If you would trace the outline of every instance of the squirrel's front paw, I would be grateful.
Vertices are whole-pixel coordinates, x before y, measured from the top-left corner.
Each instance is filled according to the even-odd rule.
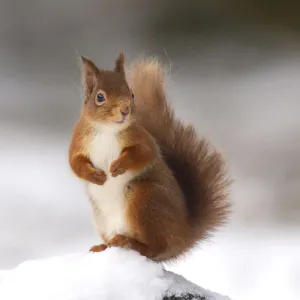
[[[88,177],[88,181],[92,182],[93,183],[98,185],[102,185],[106,182],[107,178],[107,176],[104,171],[100,170],[94,170],[93,173],[92,171]]]
[[[116,160],[111,163],[110,170],[112,176],[115,177],[119,175],[124,174],[126,171],[126,169],[124,165],[124,161],[119,159]]]

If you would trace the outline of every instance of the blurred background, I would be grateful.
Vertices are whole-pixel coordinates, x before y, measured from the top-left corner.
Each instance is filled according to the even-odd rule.
[[[186,259],[168,267],[206,288],[229,295],[234,299],[299,299],[300,293],[300,58],[300,2],[293,0],[212,0],[206,1],[146,0],[25,0],[0,0],[0,246],[0,269],[11,268],[25,260],[87,250],[99,240],[92,226],[90,207],[81,182],[73,176],[68,164],[68,149],[73,127],[78,118],[81,105],[80,73],[76,56],[78,52],[91,58],[102,67],[111,68],[117,53],[123,49],[129,61],[141,54],[158,56],[169,68],[168,93],[179,116],[196,125],[199,132],[209,137],[227,156],[234,183],[231,196],[235,209],[227,227],[221,229],[212,241],[204,243]]]

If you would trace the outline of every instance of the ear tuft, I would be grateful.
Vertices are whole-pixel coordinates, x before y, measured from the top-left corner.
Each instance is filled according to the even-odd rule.
[[[84,88],[86,97],[87,96],[88,96],[92,93],[94,86],[96,82],[97,77],[99,73],[99,70],[95,64],[89,59],[81,55],[80,56],[82,68],[82,81]]]
[[[125,75],[125,71],[124,67],[125,57],[123,52],[121,52],[118,56],[115,63],[115,71],[124,75]]]

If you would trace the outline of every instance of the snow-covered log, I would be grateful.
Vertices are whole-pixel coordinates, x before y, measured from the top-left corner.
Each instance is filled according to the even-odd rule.
[[[0,300],[7,300],[112,300],[116,299],[121,300],[229,300],[229,298],[204,289],[171,272],[165,270],[162,265],[150,261],[133,251],[117,248],[111,248],[101,253],[82,253],[25,262],[21,264],[14,269],[0,273]]]

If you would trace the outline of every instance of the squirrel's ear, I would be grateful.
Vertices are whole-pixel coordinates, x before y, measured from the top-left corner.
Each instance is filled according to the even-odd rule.
[[[124,66],[125,57],[123,52],[121,52],[118,56],[115,63],[115,71],[122,74],[123,75],[125,75],[125,71]]]
[[[99,74],[99,70],[95,64],[89,59],[83,56],[80,56],[82,68],[82,81],[84,88],[86,96],[88,96],[92,93],[94,86],[96,82],[97,76]]]

